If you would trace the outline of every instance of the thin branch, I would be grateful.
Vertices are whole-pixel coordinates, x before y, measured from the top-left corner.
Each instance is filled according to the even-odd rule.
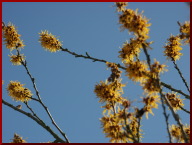
[[[124,121],[126,128],[125,129],[127,133],[127,135],[126,133],[127,137],[133,140],[133,143],[139,143],[139,139],[137,140],[133,134],[128,123],[127,124],[126,112],[125,111],[127,110],[124,109]],[[129,136],[129,132],[130,134],[132,137]]]
[[[21,113],[35,121],[37,123],[45,129],[57,140],[62,143],[67,143],[62,139],[55,133],[54,132],[53,130],[42,121],[41,121],[35,117],[30,113],[24,111],[20,109],[19,109],[13,105],[7,102],[2,99],[2,103],[7,106],[8,106],[13,109]]]
[[[159,79],[158,78],[157,84],[160,90],[159,92],[161,97],[164,98],[162,99],[166,101],[165,102],[168,106],[171,111],[172,114],[175,120],[179,126],[181,130],[182,135],[184,139],[185,143],[189,143],[188,142],[187,136],[184,130],[183,125],[181,121],[179,116],[174,110],[166,96],[163,94],[162,89],[160,85],[161,84]]]
[[[190,90],[188,85],[186,81],[181,72],[181,71],[178,66],[174,60],[172,60],[173,63],[175,68],[178,72],[180,76],[188,91],[190,94]]]
[[[174,88],[170,85],[167,84],[163,82],[160,82],[160,84],[168,89],[169,89],[175,92],[182,94],[184,96],[185,96],[186,99],[190,99],[190,96],[184,93],[180,90],[178,90]]]
[[[39,121],[43,122],[36,114],[33,110],[28,104],[27,102],[24,102],[28,109],[32,112],[33,116],[37,118]]]
[[[36,95],[38,98],[40,103],[43,107],[47,113],[52,122],[52,123],[58,130],[66,140],[67,143],[70,143],[66,135],[58,126],[54,120],[50,112],[49,111],[48,107],[46,107],[44,103],[43,103],[38,90],[37,89],[35,82],[34,76],[33,78],[31,74],[32,73],[30,73],[28,68],[27,65],[27,61],[25,60],[26,61],[21,61],[21,63],[24,67],[27,72],[27,73],[29,76],[31,80],[36,93]],[[19,56],[20,54],[20,53],[18,49],[16,49],[18,54]]]
[[[94,62],[98,62],[96,61],[100,62],[104,62],[103,63],[109,62],[105,60],[92,57],[86,52],[86,55],[77,54],[77,53],[71,51],[66,48],[64,48],[60,47],[61,51],[67,52],[68,53],[76,57],[76,58],[80,57],[85,59],[89,59],[93,61]],[[125,70],[127,69],[119,64],[115,63],[118,67],[123,69]]]
[[[172,139],[169,129],[169,124],[168,119],[169,115],[167,115],[165,105],[164,104],[162,94],[161,96],[161,102],[163,110],[163,114],[165,119],[167,132],[169,137],[169,143],[172,143]],[[150,56],[147,51],[146,46],[147,45],[142,44],[144,51],[144,52],[146,56],[148,65],[151,71],[150,57]],[[158,85],[162,93],[161,87],[159,81],[159,79],[157,79],[151,78],[157,81],[159,85]]]
[[[138,142],[140,142],[140,138],[139,131],[140,133],[140,128],[141,124],[140,126],[141,122],[141,117],[138,117],[138,121],[137,134]]]
[[[107,61],[105,60],[92,57],[86,52],[86,55],[81,55],[74,52],[72,52],[66,48],[64,48],[60,47],[61,51],[66,52],[76,57],[81,57],[83,58],[92,60],[93,62],[97,62],[96,61],[105,63],[109,61]],[[190,99],[190,96],[184,93],[180,90],[176,89],[172,87],[170,87],[172,86],[163,82],[161,82],[161,85],[175,92],[177,92],[181,94],[187,98],[185,99]],[[118,63],[115,63],[118,67],[124,70],[126,70],[126,67],[124,67]],[[149,60],[148,62],[150,62]]]
[[[163,110],[163,114],[165,119],[167,132],[169,137],[169,143],[172,143],[172,139],[169,128],[169,121],[168,123],[169,114],[167,114],[165,105],[163,100],[164,100],[162,96],[163,95],[159,95],[161,96],[161,103]]]
[[[142,46],[147,59],[147,62],[150,69],[151,71],[151,64],[150,55],[148,53],[147,49],[145,48],[147,48],[146,44],[143,44],[142,42]]]
[[[189,111],[181,106],[179,106],[181,110],[185,111],[186,113],[190,114],[190,111]]]

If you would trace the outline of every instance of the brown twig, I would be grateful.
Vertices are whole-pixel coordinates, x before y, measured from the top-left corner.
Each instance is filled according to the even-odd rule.
[[[141,122],[141,117],[138,117],[138,121],[137,134],[138,143],[140,142],[140,138],[139,131],[140,133],[140,128],[141,124],[140,126]]]
[[[164,100],[162,96],[163,95],[159,95],[162,97],[160,97],[161,99],[161,103],[163,110],[163,114],[165,119],[167,132],[168,132],[169,139],[169,143],[172,143],[172,137],[170,133],[169,126],[168,117],[169,119],[169,114],[167,114],[165,105],[163,100]]]
[[[188,85],[186,81],[181,72],[181,71],[178,66],[174,60],[172,60],[173,63],[175,68],[178,72],[180,76],[188,91],[190,94],[190,90]]]
[[[172,139],[169,129],[169,124],[168,119],[169,115],[167,115],[165,105],[164,104],[162,95],[160,95],[161,97],[161,102],[163,110],[163,114],[165,118],[167,132],[169,137],[169,143],[172,143]],[[147,46],[143,44],[144,53],[145,53],[147,59],[148,65],[151,71],[150,57],[150,56],[147,51],[146,47]],[[154,79],[154,78],[152,79],[156,80],[160,89],[160,94],[162,92],[160,82],[159,84],[159,79]]]
[[[187,113],[190,114],[190,111],[189,111],[181,106],[179,106],[181,110],[182,110]]]
[[[175,92],[182,94],[184,96],[185,96],[186,99],[190,99],[190,96],[184,93],[180,90],[174,88],[170,85],[167,84],[163,82],[160,82],[160,84],[168,89],[169,89]]]
[[[43,122],[36,114],[33,110],[28,104],[28,102],[24,102],[28,109],[32,112],[33,116],[37,118],[39,121]]]
[[[185,143],[189,143],[188,142],[187,136],[184,130],[183,125],[181,121],[179,116],[174,110],[166,96],[163,94],[162,89],[160,85],[161,84],[159,79],[158,78],[157,84],[160,90],[159,92],[162,99],[165,100],[166,103],[171,111],[173,117],[179,126],[181,130],[182,135],[184,139]]]
[[[30,113],[24,111],[20,109],[19,109],[11,104],[7,102],[2,99],[2,103],[5,105],[6,105],[15,110],[21,113],[35,121],[37,123],[45,129],[57,140],[62,143],[67,143],[62,139],[55,133],[54,132],[53,130],[42,121],[41,121],[35,117]]]
[[[21,63],[24,67],[27,72],[27,73],[29,76],[31,80],[36,93],[36,95],[38,98],[39,102],[43,107],[51,120],[53,125],[55,126],[65,139],[67,143],[70,143],[66,135],[59,127],[54,120],[48,108],[49,107],[46,107],[44,103],[43,103],[38,90],[37,89],[35,82],[34,76],[33,78],[31,74],[32,73],[30,73],[28,68],[27,65],[27,61],[25,60],[26,61],[21,61]],[[16,49],[18,54],[19,56],[20,54],[20,53],[18,49]]]
[[[72,52],[66,48],[61,48],[63,47],[59,48],[62,50],[60,51],[66,52],[76,57],[81,57],[81,58],[93,60],[93,62],[97,62],[95,61],[100,62],[102,62],[104,63],[109,62],[105,60],[92,57],[86,52],[86,55],[81,55],[74,52]],[[184,95],[186,99],[190,99],[190,96],[184,93],[180,90],[174,88],[170,85],[163,82],[161,82],[161,85],[175,92],[177,92],[183,95],[183,97]],[[126,67],[124,67],[118,63],[115,63],[118,67],[124,70],[126,70]]]

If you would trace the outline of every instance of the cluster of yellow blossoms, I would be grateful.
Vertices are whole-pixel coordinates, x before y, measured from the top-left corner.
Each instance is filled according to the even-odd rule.
[[[185,40],[185,43],[190,43],[190,22],[186,21],[183,25],[180,26],[180,33],[182,33],[178,36],[183,40]]]
[[[170,129],[171,136],[175,138],[177,141],[178,142],[184,143],[185,142],[183,137],[182,134],[180,127],[177,125],[172,125],[171,127],[170,125],[169,131]],[[188,125],[186,125],[183,127],[185,132],[187,136],[188,141],[190,142],[190,126]]]
[[[29,89],[22,87],[25,85],[20,83],[21,82],[14,81],[10,81],[10,82],[7,87],[7,89],[9,96],[10,96],[14,99],[13,100],[24,102],[25,101],[29,101],[31,99],[32,95],[33,95]]]
[[[156,103],[160,103],[160,99],[158,95],[151,95],[153,96],[148,96],[144,98],[143,97],[143,101],[145,104],[144,108],[143,106],[143,111],[146,115],[146,118],[148,118],[148,113],[152,113],[150,114],[154,115],[152,111],[152,108],[156,108],[157,109],[158,108],[158,104]]]
[[[12,140],[13,141],[9,143],[25,143],[27,142],[23,139],[21,138],[23,137],[21,137],[17,134],[15,132],[14,137]]]
[[[145,40],[149,38],[148,34],[149,32],[149,28],[148,28],[151,24],[148,23],[149,20],[141,15],[143,14],[141,13],[142,14],[138,14],[138,8],[136,11],[129,9],[125,9],[127,10],[122,11],[122,13],[119,18],[119,23],[123,25],[120,27],[123,29],[128,29],[131,33],[132,31],[137,38],[138,36],[138,40],[141,42],[145,42]]]
[[[173,93],[167,93],[166,96],[169,101],[171,105],[174,110],[181,110],[181,107],[184,106],[183,101],[185,99],[180,99],[180,96]]]
[[[149,68],[148,64],[144,61],[140,61],[139,59],[139,55],[141,51],[141,49],[145,47],[145,49],[153,42],[149,42],[145,41],[149,38],[149,28],[150,24],[148,19],[142,15],[143,11],[140,15],[138,12],[138,8],[136,11],[129,9],[125,9],[125,5],[126,7],[128,3],[120,2],[116,4],[118,12],[122,12],[119,17],[119,23],[122,24],[121,28],[126,29],[130,32],[134,32],[133,33],[135,37],[130,39],[130,41],[123,44],[123,46],[119,52],[119,56],[124,64],[126,68],[126,76],[133,81],[137,82],[141,82],[140,83],[143,88],[143,89],[147,94],[143,101],[145,103],[144,107],[137,111],[138,116],[142,116],[145,112],[146,113],[146,117],[148,117],[148,113],[154,114],[153,113],[151,109],[153,108],[157,108],[158,107],[157,103],[161,102],[160,101],[158,94],[160,89],[157,83],[156,79],[159,78],[160,73],[162,73],[167,70],[165,68],[166,66],[162,64],[155,60],[153,64]]]
[[[10,55],[12,56],[8,55],[10,56],[10,61],[11,61],[13,65],[21,65],[21,62],[24,61],[25,57],[23,54],[19,54],[21,55]]]
[[[15,26],[10,23],[6,26],[4,25],[2,29],[3,31],[3,36],[6,47],[11,50],[18,48],[22,48],[26,45],[24,45],[22,39],[21,41],[20,36],[22,35],[18,34],[18,32],[15,27]]]
[[[6,47],[12,51],[15,49],[22,48],[26,45],[23,44],[23,42],[20,38],[21,36],[18,32],[13,24],[10,23],[6,26],[3,22],[3,26],[2,28],[3,32],[3,36]],[[21,65],[21,61],[24,61],[25,56],[22,54],[23,55],[16,54],[18,55],[12,55],[14,54],[10,55],[9,54],[10,60],[11,61],[13,65]]]
[[[128,41],[124,43],[121,51],[119,51],[120,55],[119,56],[122,60],[123,63],[128,63],[134,61],[134,58],[139,56],[140,50],[141,47],[142,49],[142,44],[136,39],[130,39],[130,42],[128,42]]]
[[[129,78],[130,79],[137,82],[142,82],[147,78],[146,73],[148,73],[148,69],[147,71],[148,67],[147,64],[144,62],[136,61],[132,61],[134,62],[130,62],[129,64],[126,64],[126,70],[127,74],[126,74]]]
[[[55,52],[60,50],[60,48],[62,45],[60,41],[53,35],[51,33],[47,33],[49,32],[45,30],[46,31],[42,31],[40,34],[39,32],[40,38],[39,40],[42,46],[43,47],[47,50],[51,52]]]
[[[172,34],[168,40],[167,38],[168,42],[166,46],[164,46],[165,50],[164,53],[166,57],[167,55],[167,59],[170,59],[174,61],[178,60],[182,54],[182,53],[179,52],[182,50],[181,44],[182,46],[181,41],[181,40],[179,36],[173,36]]]
[[[181,55],[184,55],[180,52],[182,49],[182,44],[182,40],[184,40],[184,44],[190,43],[190,22],[187,22],[187,21],[182,25],[178,22],[180,26],[180,34],[176,36],[171,35],[169,39],[166,40],[168,40],[168,44],[167,42],[165,47],[164,45],[165,50],[164,53],[166,57],[167,55],[167,59],[171,59],[173,61],[179,60]]]
[[[109,78],[105,82],[101,81],[100,84],[95,85],[95,90],[94,90],[98,98],[100,99],[99,102],[105,103],[105,105],[101,107],[104,108],[103,115],[105,116],[101,118],[101,122],[103,130],[103,131],[106,135],[106,137],[110,138],[110,142],[114,142],[119,143],[123,142],[124,143],[129,142],[133,142],[138,138],[138,134],[140,138],[141,137],[140,133],[138,131],[138,123],[137,119],[133,114],[129,113],[127,109],[130,107],[130,102],[124,98],[122,97],[123,91],[122,87],[126,86],[125,85],[121,83],[121,78],[120,80],[121,72],[119,69],[116,64],[106,62],[107,66],[111,68],[111,72],[112,72]],[[136,138],[135,140],[132,138]],[[139,131],[141,131],[140,128]]]
[[[116,2],[115,5],[116,3],[117,10],[118,12],[123,11],[127,8],[125,7],[128,6],[128,2]]]

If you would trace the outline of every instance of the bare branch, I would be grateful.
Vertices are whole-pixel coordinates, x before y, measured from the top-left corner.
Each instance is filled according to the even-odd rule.
[[[57,140],[62,143],[67,143],[62,139],[55,133],[54,132],[53,130],[42,121],[41,121],[35,117],[30,113],[24,111],[20,109],[19,109],[11,104],[7,102],[2,99],[2,103],[7,106],[8,106],[13,109],[19,112],[32,119],[46,130]]]
[[[190,90],[186,81],[181,72],[181,71],[178,66],[174,60],[172,60],[173,63],[175,68],[178,72],[180,76],[188,91],[190,94]]]

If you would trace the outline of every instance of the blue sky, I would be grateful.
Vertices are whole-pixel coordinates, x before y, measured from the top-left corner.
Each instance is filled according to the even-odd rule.
[[[109,77],[111,71],[107,70],[105,63],[95,62],[81,58],[76,58],[64,52],[51,53],[43,49],[38,41],[41,30],[46,30],[59,37],[63,44],[63,47],[80,54],[87,52],[93,57],[104,59],[111,62],[122,63],[118,56],[118,52],[123,43],[131,37],[126,30],[121,33],[118,22],[118,15],[115,11],[114,3],[110,2],[86,2],[82,3],[72,2],[12,2],[3,2],[3,20],[6,24],[10,22],[16,26],[26,46],[21,52],[25,54],[29,69],[31,73],[35,78],[37,86],[43,101],[49,109],[56,122],[59,126],[67,135],[70,141],[75,143],[79,142],[84,143],[104,143],[109,141],[102,132],[99,119],[102,117],[102,109],[100,104],[94,93],[94,87],[96,83]],[[162,63],[168,65],[169,72],[162,75],[162,80],[176,88],[182,90],[187,93],[186,89],[173,66],[171,62],[167,61],[165,56],[163,56],[163,47],[167,39],[171,34],[176,35],[180,32],[177,21],[183,22],[189,20],[189,8],[185,3],[141,2],[130,2],[128,8],[134,9],[138,8],[140,13],[144,9],[144,15],[148,18],[152,24],[150,31],[150,40],[155,42],[151,45],[154,49],[149,52],[151,59],[155,58]],[[27,142],[34,143],[52,141],[55,139],[35,122],[21,114],[4,105],[3,106],[3,142],[9,142],[14,133],[19,133]],[[21,66],[15,66],[10,63],[8,55],[11,53],[3,45],[3,78],[4,82],[3,89],[3,99],[15,105],[22,104],[19,102],[14,102],[7,94],[6,87],[10,80],[16,81],[17,80],[24,84],[35,94],[32,84],[23,67]],[[142,122],[144,134],[143,142],[168,142],[168,139],[165,127],[165,122],[160,104],[158,109],[153,110],[155,116],[149,115],[148,121],[144,116]],[[141,102],[142,91],[138,84],[134,83],[123,75],[123,82],[128,84],[124,91],[124,96],[133,101],[135,106],[144,106]],[[189,46],[184,46],[182,52],[184,54],[177,63],[188,83],[190,79],[189,50]],[[35,102],[31,101],[28,103],[46,123],[58,133],[51,123],[47,115],[41,106]],[[189,115],[180,111],[183,123],[189,123]],[[185,101],[186,105],[185,108],[189,109],[189,102]],[[170,124],[175,123],[171,116],[170,118]],[[24,104],[22,109],[28,111]],[[144,59],[144,55],[141,55],[141,59]]]

